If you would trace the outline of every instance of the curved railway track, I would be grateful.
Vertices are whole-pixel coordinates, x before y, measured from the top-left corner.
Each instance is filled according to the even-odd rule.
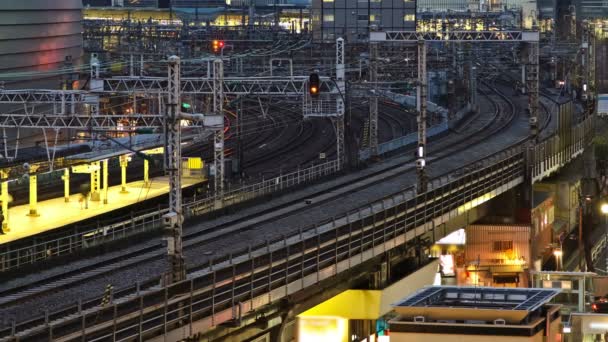
[[[93,261],[86,266],[59,273],[29,284],[0,291],[0,310],[22,321],[25,317],[14,309],[24,304],[32,305],[33,299],[38,303],[44,297],[53,302],[50,297],[76,285],[86,286],[94,280],[114,273],[123,273],[134,266],[148,262],[157,263],[164,255],[160,243],[149,241],[130,250],[97,262]],[[479,119],[469,121],[466,128],[462,128],[461,135],[444,138],[429,146],[429,152],[434,156],[433,163],[467,149],[472,145],[479,144],[485,140],[507,129],[518,115],[512,102],[493,88],[488,86],[487,91],[496,94],[494,99],[486,93],[484,96],[493,108],[493,114],[481,121],[480,113],[475,116]],[[298,198],[250,215],[245,215],[235,219],[225,220],[223,224],[214,225],[212,229],[191,227],[186,228],[184,236],[184,246],[187,251],[203,244],[208,244],[243,232],[285,216],[296,214],[311,207]],[[413,171],[412,158],[407,158],[406,161],[385,167],[359,178],[355,177],[340,184],[305,196],[316,206],[369,187],[375,183],[364,182],[371,177],[386,174],[387,179],[403,173]],[[58,306],[50,304],[53,309]],[[156,284],[157,281],[147,284]]]

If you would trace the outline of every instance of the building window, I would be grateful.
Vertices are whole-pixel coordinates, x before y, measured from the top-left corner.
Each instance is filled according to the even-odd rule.
[[[323,21],[326,22],[334,22],[334,15],[332,14],[327,14],[323,16]]]
[[[323,2],[334,2],[334,0],[323,0]]]
[[[370,14],[369,19],[371,21],[380,21],[381,19],[381,15],[379,14]]]
[[[367,21],[368,20],[368,16],[364,14],[358,14],[357,16],[357,20],[363,21]]]
[[[496,252],[505,252],[513,249],[513,241],[494,241],[493,244],[493,251]]]
[[[415,21],[415,14],[407,14],[405,15],[404,16],[404,21]]]
[[[370,0],[371,3],[380,3],[383,1],[381,0]]]

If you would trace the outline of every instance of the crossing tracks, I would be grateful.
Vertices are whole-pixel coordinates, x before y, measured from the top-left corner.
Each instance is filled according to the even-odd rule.
[[[242,233],[284,218],[293,217],[310,210],[341,199],[350,194],[354,194],[375,185],[408,172],[413,172],[412,158],[403,158],[398,162],[391,163],[361,175],[334,181],[331,186],[301,194],[295,193],[287,200],[276,206],[268,206],[265,210],[227,220],[220,225],[187,228],[184,238],[186,250],[194,250],[198,247],[229,239],[238,233]],[[0,294],[4,299],[0,305],[4,313],[21,321],[32,318],[15,309],[36,298],[38,303],[66,294],[68,288],[79,286],[86,286],[101,276],[107,277],[114,272],[141,266],[159,259],[164,255],[161,251],[160,244],[148,243],[135,246],[130,250],[125,252],[123,259],[109,258],[91,263],[84,269],[78,269],[43,280],[30,286],[17,288],[16,291],[5,291]],[[496,97],[500,92],[489,86],[487,91],[496,95],[485,97],[494,108],[490,115],[477,114],[478,118],[490,116],[489,120],[472,120],[459,130],[460,134],[443,138],[430,146],[431,155],[435,156],[432,163],[467,150],[471,145],[480,144],[509,127],[518,115],[509,99]],[[204,261],[202,264],[192,265],[191,271],[209,266],[211,257],[198,257],[193,263]],[[130,287],[131,293],[146,290],[146,286],[152,287],[159,283],[157,279],[140,284],[139,288]],[[227,255],[223,255],[210,264],[219,264]],[[51,311],[59,306],[45,307]],[[284,234],[293,233],[295,226]]]

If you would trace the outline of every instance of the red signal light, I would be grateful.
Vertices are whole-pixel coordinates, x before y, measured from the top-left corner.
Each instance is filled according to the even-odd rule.
[[[222,47],[224,47],[224,42],[223,41],[219,41],[219,45],[220,49]]]
[[[320,87],[320,79],[318,74],[316,73],[311,73],[309,79],[309,92],[311,96],[317,96],[319,95]]]

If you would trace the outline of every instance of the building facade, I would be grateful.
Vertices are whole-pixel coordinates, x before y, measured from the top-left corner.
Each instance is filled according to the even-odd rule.
[[[471,0],[417,0],[417,11],[420,12],[424,11],[429,12],[443,12],[454,11],[463,12],[468,10]],[[476,7],[478,8],[478,4]],[[475,6],[472,7],[475,8]]]
[[[55,1],[39,0],[27,1],[0,1],[0,76],[0,80],[6,88],[60,88],[67,77],[71,80],[74,75],[68,75],[59,71],[78,64],[83,54],[82,44],[82,3],[78,0],[59,0]]]
[[[383,31],[396,30],[416,30],[416,0],[313,0],[311,9],[313,37],[316,41],[333,41],[340,37],[352,42],[366,41],[369,37],[370,30],[379,30]]]
[[[178,8],[197,8],[220,7],[225,7],[226,1],[224,0],[83,0],[83,6],[106,6],[129,7],[167,8],[171,7]]]
[[[531,289],[527,288],[503,289],[484,287],[446,287],[433,286],[424,288],[392,306],[399,316],[389,321],[391,342],[425,342],[429,341],[480,342],[492,341],[497,342],[554,342],[563,341],[561,327],[560,305],[553,305],[548,302],[560,292],[555,289]]]

